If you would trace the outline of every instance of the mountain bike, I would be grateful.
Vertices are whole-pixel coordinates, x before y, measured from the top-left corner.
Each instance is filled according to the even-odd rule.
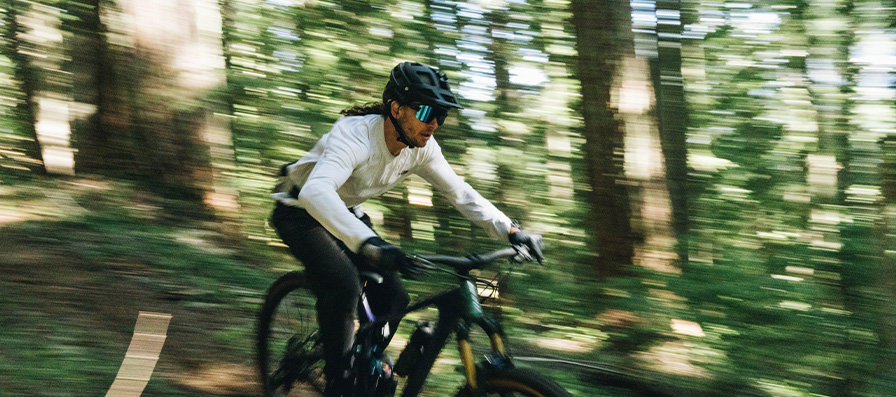
[[[359,326],[356,332],[353,350],[353,367],[354,389],[357,396],[370,397],[393,396],[397,388],[396,376],[407,376],[401,396],[412,397],[419,394],[439,354],[446,345],[451,334],[455,334],[466,383],[454,395],[463,397],[496,396],[567,397],[572,395],[557,383],[536,371],[515,367],[505,347],[503,330],[495,319],[484,312],[476,283],[489,285],[490,281],[471,275],[472,270],[482,269],[502,258],[516,262],[532,259],[524,247],[512,247],[481,255],[456,256],[430,255],[409,257],[429,270],[449,273],[457,279],[457,287],[435,294],[409,306],[400,316],[433,307],[439,312],[434,325],[424,321],[420,322],[394,364],[383,352],[382,340],[389,334],[388,322],[395,317],[378,318],[373,315],[363,292],[359,298]],[[275,397],[305,394],[309,387],[323,391],[323,354],[314,305],[315,300],[303,272],[295,271],[281,276],[269,289],[258,323],[257,350],[261,378],[266,396]],[[490,348],[479,364],[474,357],[470,334],[474,327],[480,327],[488,337]],[[383,281],[377,273],[362,273],[360,282],[364,286]]]

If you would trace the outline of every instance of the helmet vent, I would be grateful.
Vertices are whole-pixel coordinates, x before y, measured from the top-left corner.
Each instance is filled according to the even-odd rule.
[[[433,79],[432,73],[426,73],[418,72],[417,75],[423,85],[434,86],[438,85],[439,84],[435,81]]]

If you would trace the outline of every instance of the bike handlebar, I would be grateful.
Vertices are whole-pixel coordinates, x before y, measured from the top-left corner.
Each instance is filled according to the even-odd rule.
[[[480,269],[500,259],[510,257],[513,261],[532,260],[531,256],[526,248],[521,246],[500,249],[486,254],[473,254],[466,256],[426,255],[419,255],[411,256],[411,259],[426,265],[440,264],[448,266],[460,272],[465,272],[476,269]]]

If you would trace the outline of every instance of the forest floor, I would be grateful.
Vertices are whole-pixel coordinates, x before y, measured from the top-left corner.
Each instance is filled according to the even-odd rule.
[[[6,312],[3,317],[28,317],[4,322],[9,327],[18,328],[30,342],[25,342],[25,347],[36,343],[31,352],[4,352],[3,357],[26,356],[35,350],[54,350],[54,344],[103,345],[105,362],[102,367],[112,369],[123,360],[131,336],[127,329],[135,324],[139,312],[148,310],[172,315],[167,338],[154,375],[202,395],[256,395],[259,386],[251,359],[220,345],[209,334],[226,327],[231,317],[253,315],[224,307],[197,310],[178,304],[179,299],[190,296],[190,291],[154,291],[146,288],[140,277],[153,277],[153,283],[178,285],[176,278],[164,280],[137,265],[89,263],[72,254],[69,248],[56,242],[37,241],[26,236],[10,235],[0,228],[0,237],[7,248],[0,258],[0,271],[3,275],[2,287],[7,301],[15,306],[15,313]],[[23,392],[36,392],[49,386],[39,378],[32,382],[21,379]],[[54,365],[58,361],[89,362],[96,358],[60,355],[45,364]],[[89,385],[92,391],[110,386],[117,372],[107,372],[107,385]],[[89,340],[74,340],[53,331],[94,337]],[[52,330],[45,328],[48,324],[57,324]]]
[[[266,287],[277,275],[261,269],[233,269],[243,265],[231,248],[219,246],[215,236],[197,225],[162,228],[168,237],[149,238],[142,232],[153,220],[139,215],[153,207],[146,203],[126,202],[131,198],[112,190],[111,184],[89,180],[55,179],[44,186],[0,186],[0,291],[0,336],[5,342],[0,344],[0,395],[103,395],[114,380],[127,351],[139,311],[172,314],[162,353],[144,395],[260,396],[252,345],[254,320]],[[215,260],[204,260],[201,268],[178,269],[176,264],[160,265],[168,255],[196,256],[225,257],[222,267],[214,270]],[[111,213],[95,216],[97,210]],[[185,278],[183,270],[194,273]]]

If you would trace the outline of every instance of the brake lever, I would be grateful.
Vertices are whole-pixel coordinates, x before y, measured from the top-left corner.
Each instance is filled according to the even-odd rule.
[[[517,254],[509,259],[513,263],[518,263],[536,261],[529,251],[528,247],[521,245],[512,246],[517,253]]]
[[[432,271],[433,270],[439,270],[440,268],[430,261],[416,255],[408,255],[408,258],[424,269]]]

